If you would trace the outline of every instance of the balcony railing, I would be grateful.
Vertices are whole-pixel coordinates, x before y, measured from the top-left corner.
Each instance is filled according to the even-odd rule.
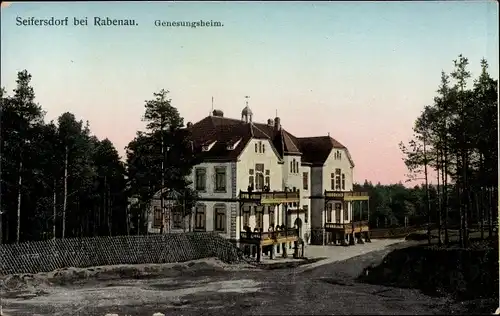
[[[270,204],[293,203],[300,203],[300,192],[298,191],[291,192],[287,191],[263,192],[248,192],[240,191],[239,197],[240,201],[245,202],[253,202],[263,204]]]
[[[240,232],[240,239],[243,240],[258,240],[262,241],[267,240],[276,240],[287,237],[298,237],[298,229],[294,228],[287,228],[285,232],[285,230],[279,230],[271,232],[245,232],[247,231]]]
[[[324,196],[325,194],[325,199],[330,200],[343,200],[348,201],[365,200],[369,200],[369,193],[367,192],[358,192],[350,191],[346,192],[342,191],[325,191]]]
[[[325,223],[325,229],[347,229],[351,228],[354,229],[368,226],[368,221],[355,221],[357,222],[343,223]]]

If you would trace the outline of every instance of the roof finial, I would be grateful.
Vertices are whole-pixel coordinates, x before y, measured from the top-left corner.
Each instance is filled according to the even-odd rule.
[[[214,97],[212,96],[211,106],[211,110],[209,114],[209,116],[212,116],[214,111]]]
[[[328,137],[330,137],[330,132],[328,132]]]
[[[248,123],[251,122],[252,122],[252,116],[253,114],[251,110],[248,105],[248,99],[251,97],[249,96],[245,96],[246,101],[246,105],[244,109],[242,111],[242,120],[243,120]]]
[[[276,108],[275,113],[275,117],[278,117],[278,111]]]

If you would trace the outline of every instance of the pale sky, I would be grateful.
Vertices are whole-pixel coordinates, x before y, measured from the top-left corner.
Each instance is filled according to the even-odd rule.
[[[239,118],[247,94],[256,121],[264,122],[278,113],[284,128],[298,137],[330,135],[348,147],[356,164],[355,181],[362,182],[366,179],[384,184],[404,181],[406,172],[398,144],[411,138],[413,122],[426,104],[431,104],[439,83],[441,70],[451,72],[454,60],[460,53],[469,59],[474,77],[479,73],[481,57],[488,59],[492,76],[498,79],[498,3],[494,1],[422,1],[401,2],[251,2],[225,3],[191,2],[161,3],[134,2],[16,3],[1,9],[1,84],[11,93],[17,72],[26,69],[32,74],[37,101],[47,112],[46,119],[51,120],[68,111],[89,122],[93,133],[100,138],[109,138],[123,156],[125,147],[144,126],[141,120],[145,101],[162,88],[171,91],[171,99],[186,121],[196,122],[209,114],[213,95],[215,108],[223,110],[227,117]],[[221,21],[225,26],[209,28],[155,27],[154,21],[196,21],[201,20]],[[16,26],[16,18],[63,18],[68,16],[70,26]],[[94,16],[136,20],[139,26],[92,26]],[[89,25],[84,27],[71,25],[74,18],[88,17]]]

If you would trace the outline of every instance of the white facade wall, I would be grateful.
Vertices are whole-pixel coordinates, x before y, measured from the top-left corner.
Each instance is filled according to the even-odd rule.
[[[301,233],[303,238],[308,241],[311,235],[311,229],[323,229],[325,221],[324,199],[321,198],[325,191],[337,190],[331,187],[331,173],[335,174],[335,169],[341,169],[341,174],[345,174],[345,187],[343,191],[351,191],[353,187],[353,168],[344,149],[333,149],[323,166],[314,166],[302,165],[301,155],[285,155],[282,161],[274,150],[270,141],[266,139],[251,139],[247,144],[236,162],[205,162],[198,165],[193,168],[190,179],[195,186],[196,169],[201,168],[205,170],[206,180],[206,189],[199,192],[200,201],[197,203],[205,205],[206,231],[213,231],[215,222],[214,209],[216,205],[226,205],[226,231],[221,233],[225,238],[238,239],[243,225],[243,213],[237,200],[240,191],[248,191],[250,169],[254,169],[254,185],[256,173],[256,164],[264,164],[264,177],[269,177],[270,191],[282,191],[287,187],[290,191],[294,188],[300,190],[300,208],[307,206],[308,212],[291,213],[288,217],[288,227],[293,225],[298,216],[302,223]],[[222,192],[215,192],[215,167],[226,168],[226,190]],[[281,206],[274,209],[274,221],[276,225],[284,224],[285,215],[284,210]],[[252,206],[249,224],[251,228],[256,228],[256,216],[254,210],[254,205],[244,205],[243,208]],[[150,212],[148,224],[148,233],[159,233],[159,229],[153,228],[153,212]],[[270,226],[269,214],[266,209],[263,217],[264,231]],[[352,212],[350,208],[348,219],[343,218],[344,211],[340,210],[342,217],[340,222],[348,222],[352,220]],[[153,200],[151,210],[160,205],[160,200]],[[304,173],[307,173],[308,184],[304,189]],[[175,232],[180,232],[184,229],[167,229],[164,231]],[[335,210],[332,211],[332,222],[339,222],[335,217]],[[195,213],[194,211],[191,225],[194,229]],[[265,170],[270,170],[267,176]],[[188,222],[185,227],[190,227]]]
[[[242,191],[247,191],[249,183],[249,170],[253,168],[255,172],[255,164],[264,164],[264,169],[270,171],[270,187],[271,191],[275,190],[280,192],[283,188],[283,171],[278,154],[272,149],[273,147],[268,139],[251,139],[246,146],[238,158],[237,165],[237,179],[236,177],[237,192]],[[259,143],[264,146],[264,152],[259,152]],[[255,150],[255,145],[257,145],[257,153]],[[255,175],[254,173],[254,182],[255,180]]]
[[[329,191],[352,191],[353,187],[353,168],[348,158],[346,150],[333,148],[324,164],[322,177],[324,190]],[[349,223],[352,219],[352,210],[350,204],[347,202],[348,212],[348,218],[344,217],[344,205],[341,206],[340,219],[336,218],[336,213],[334,208],[332,212],[332,222],[339,223]],[[345,174],[345,186],[340,188],[332,187],[332,174],[335,174],[336,169],[341,169],[341,174]],[[323,213],[323,219],[325,216]]]

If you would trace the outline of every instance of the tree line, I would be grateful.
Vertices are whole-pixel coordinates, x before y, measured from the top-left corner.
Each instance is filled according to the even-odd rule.
[[[434,218],[439,230],[438,237],[440,243],[450,243],[449,232],[450,226],[458,227],[460,245],[467,248],[471,225],[479,225],[483,238],[485,226],[491,231],[496,223],[498,213],[498,81],[492,78],[488,71],[488,62],[484,59],[480,60],[481,72],[473,81],[471,72],[468,70],[469,60],[460,54],[453,62],[453,69],[449,74],[442,72],[437,94],[431,104],[425,106],[413,127],[414,137],[407,143],[400,144],[406,166],[408,167],[410,180],[423,179],[426,193],[426,212],[429,223]],[[431,199],[430,181],[436,183],[435,202]],[[430,243],[431,235],[429,228],[428,237]]]
[[[36,102],[30,74],[25,70],[17,74],[16,89],[9,95],[1,88],[0,128],[0,240],[5,243],[57,238],[136,234],[145,234],[149,207],[154,194],[167,195],[174,200],[172,206],[182,210],[184,216],[191,216],[197,196],[186,177],[199,162],[182,117],[165,90],[154,93],[153,99],[145,101],[143,120],[147,123],[145,131],[139,131],[126,148],[126,156],[123,160],[110,140],[98,138],[91,133],[89,122],[80,121],[70,112],[63,113],[54,121],[46,122],[44,109]],[[481,62],[482,72],[470,88],[467,84],[471,74],[467,71],[468,60],[460,55],[451,74],[442,73],[441,82],[432,105],[426,106],[415,122],[413,139],[406,144],[400,144],[409,173],[409,181],[423,180],[425,184],[408,188],[401,183],[392,185],[377,185],[367,182],[355,186],[355,190],[369,191],[370,197],[370,227],[383,227],[412,225],[435,222],[444,233],[444,242],[448,242],[448,229],[459,227],[461,243],[467,244],[469,226],[477,224],[484,230],[491,230],[498,211],[498,186],[497,81],[490,77],[486,60]],[[170,190],[158,192],[165,187]]]
[[[80,121],[70,112],[63,113],[55,121],[45,122],[45,112],[35,100],[35,94],[28,71],[24,70],[17,74],[16,87],[10,96],[1,88],[0,132],[0,243],[7,243],[57,238],[136,234],[145,233],[147,205],[155,193],[163,186],[177,190],[184,200],[185,209],[189,209],[195,195],[187,187],[188,183],[184,177],[195,163],[183,126],[183,120],[168,98],[168,92],[163,90],[154,95],[154,99],[146,101],[144,120],[148,122],[146,131],[141,132],[127,145],[127,161],[123,162],[112,142],[106,138],[101,140],[91,133],[89,122]]]

